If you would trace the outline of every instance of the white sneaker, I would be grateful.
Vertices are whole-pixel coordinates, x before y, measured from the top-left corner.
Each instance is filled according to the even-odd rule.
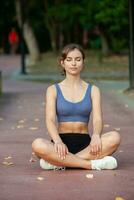
[[[91,160],[91,165],[92,169],[100,170],[103,169],[113,169],[117,168],[117,162],[115,158],[111,156],[107,156],[101,159],[93,160]]]
[[[49,170],[65,170],[65,167],[57,166],[53,165],[42,159],[40,159],[40,166],[42,169]]]

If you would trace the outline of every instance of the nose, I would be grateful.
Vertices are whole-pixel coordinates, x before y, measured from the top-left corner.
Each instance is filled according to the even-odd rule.
[[[74,58],[72,61],[72,65],[76,65],[76,62]]]

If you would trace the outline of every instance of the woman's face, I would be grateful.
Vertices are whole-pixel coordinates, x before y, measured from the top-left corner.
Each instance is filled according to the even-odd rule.
[[[73,49],[75,50],[70,51],[67,55],[64,61],[63,59],[61,62],[62,67],[65,69],[66,73],[66,74],[77,75],[80,73],[83,68],[84,61],[83,58],[82,53],[77,49]]]

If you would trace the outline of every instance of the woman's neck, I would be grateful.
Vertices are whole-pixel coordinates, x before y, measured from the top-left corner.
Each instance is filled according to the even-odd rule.
[[[80,77],[81,76],[76,77],[72,76],[67,76],[64,80],[64,82],[63,80],[64,84],[71,86],[74,86],[82,84],[83,81],[82,80]]]

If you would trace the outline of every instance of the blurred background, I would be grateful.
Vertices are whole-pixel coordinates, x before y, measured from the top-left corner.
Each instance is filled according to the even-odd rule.
[[[129,10],[128,1],[124,0],[113,1],[107,0],[33,0],[1,0],[0,13],[0,54],[26,54],[26,71],[33,74],[54,73],[58,71],[57,64],[57,55],[64,45],[72,42],[81,44],[84,48],[87,55],[85,75],[88,70],[93,74],[93,78],[99,78],[128,79],[128,64],[129,42]],[[100,73],[98,77],[97,77],[96,72]]]
[[[126,52],[128,45],[128,2],[125,0],[112,1],[106,0],[37,0],[28,0],[30,1],[22,0],[1,0],[0,15],[0,46],[1,52],[9,53],[9,49],[8,36],[10,31],[14,27],[20,36],[21,15],[23,14],[24,28],[24,35],[26,46],[30,52],[29,47],[36,44],[28,44],[33,42],[37,43],[37,47],[39,52],[45,52],[51,50],[56,51],[63,47],[67,43],[74,42],[79,43],[87,49],[101,49],[103,54],[107,55],[111,52],[117,53]],[[25,33],[29,33],[29,37],[25,34]]]

